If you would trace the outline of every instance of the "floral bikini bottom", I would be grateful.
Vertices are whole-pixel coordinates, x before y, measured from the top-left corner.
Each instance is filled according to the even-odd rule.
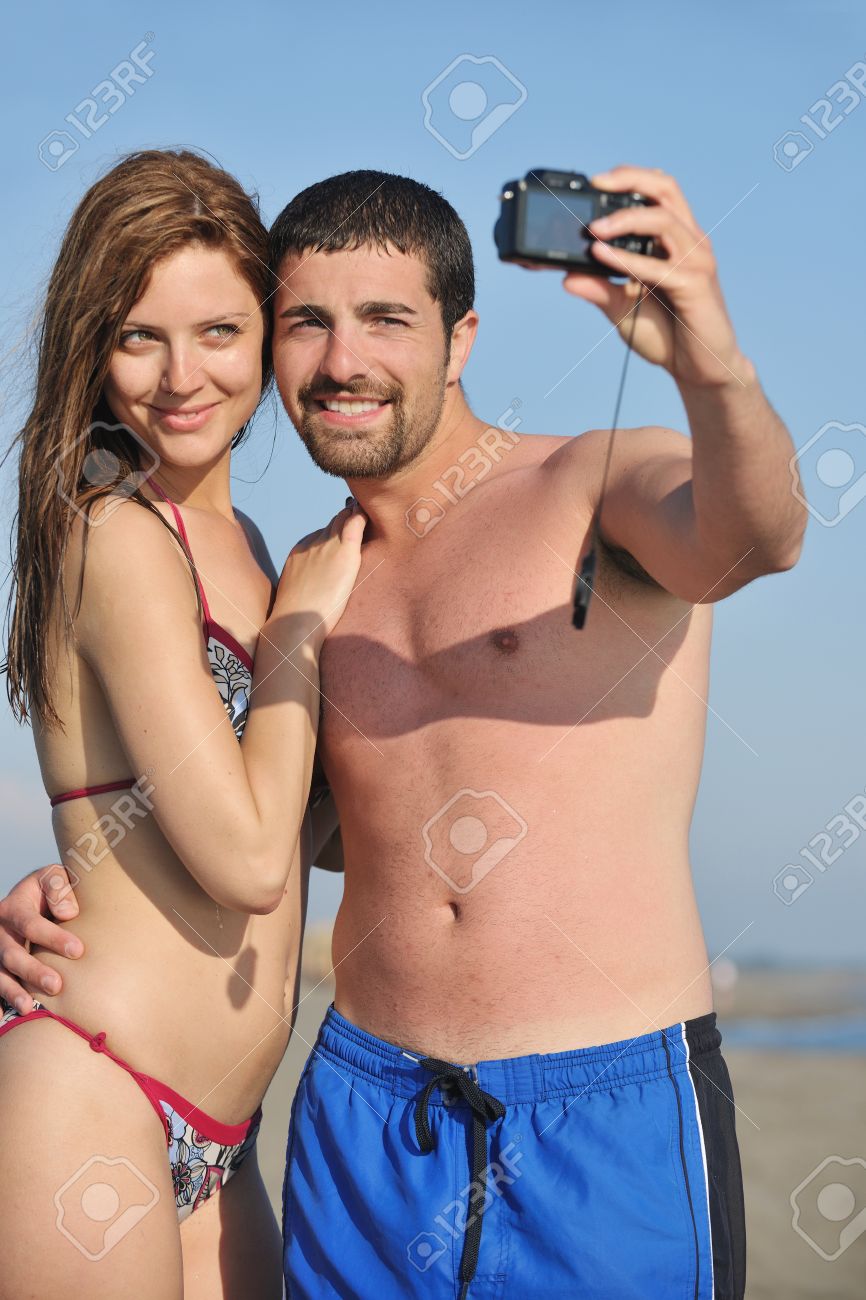
[[[20,1025],[40,1018],[51,1018],[87,1040],[93,1050],[101,1052],[113,1060],[133,1077],[152,1105],[164,1128],[179,1222],[197,1209],[226,1183],[255,1145],[261,1121],[261,1108],[245,1123],[234,1125],[224,1124],[203,1112],[168,1086],[135,1070],[105,1046],[105,1032],[92,1035],[74,1023],[56,1014],[36,1001],[34,1011],[22,1015],[0,997],[0,1037]]]

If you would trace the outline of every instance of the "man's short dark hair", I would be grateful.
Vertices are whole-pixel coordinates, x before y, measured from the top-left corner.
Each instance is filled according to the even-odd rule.
[[[428,291],[440,306],[446,337],[449,342],[454,326],[474,304],[474,267],[470,241],[464,224],[452,206],[438,192],[413,179],[375,170],[354,170],[325,179],[303,190],[280,212],[270,231],[271,266],[276,273],[286,255],[317,251],[337,251],[372,246],[421,257],[428,266]]]

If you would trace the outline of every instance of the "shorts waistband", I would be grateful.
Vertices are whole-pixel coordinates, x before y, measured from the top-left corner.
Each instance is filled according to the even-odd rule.
[[[715,1012],[629,1039],[554,1054],[536,1054],[456,1065],[469,1071],[481,1089],[497,1098],[505,1105],[543,1101],[549,1098],[598,1091],[687,1071],[689,1060],[720,1048],[721,1040]],[[370,1034],[347,1020],[331,1004],[321,1027],[314,1051],[341,1068],[373,1082],[396,1097],[414,1098],[431,1079],[430,1071],[421,1066],[422,1052],[403,1048]],[[430,1104],[447,1104],[435,1092]]]

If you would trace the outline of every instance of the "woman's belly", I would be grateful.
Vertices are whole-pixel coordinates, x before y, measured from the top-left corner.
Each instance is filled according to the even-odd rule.
[[[75,887],[81,914],[68,926],[85,944],[84,956],[74,961],[33,950],[62,975],[65,987],[57,997],[38,996],[48,1008],[94,1033],[105,1030],[107,1047],[135,1068],[168,1084],[201,1109],[226,1123],[242,1123],[255,1111],[285,1051],[291,1030],[306,890],[297,854],[283,902],[272,914],[247,916],[219,909],[182,868],[150,866],[145,893],[141,868],[107,859]]]

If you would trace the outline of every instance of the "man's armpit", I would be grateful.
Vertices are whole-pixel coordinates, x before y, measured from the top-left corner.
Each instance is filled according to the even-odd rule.
[[[659,591],[666,590],[643,567],[631,553],[623,548],[614,546],[599,535],[599,544],[604,558],[619,572],[646,586]]]

